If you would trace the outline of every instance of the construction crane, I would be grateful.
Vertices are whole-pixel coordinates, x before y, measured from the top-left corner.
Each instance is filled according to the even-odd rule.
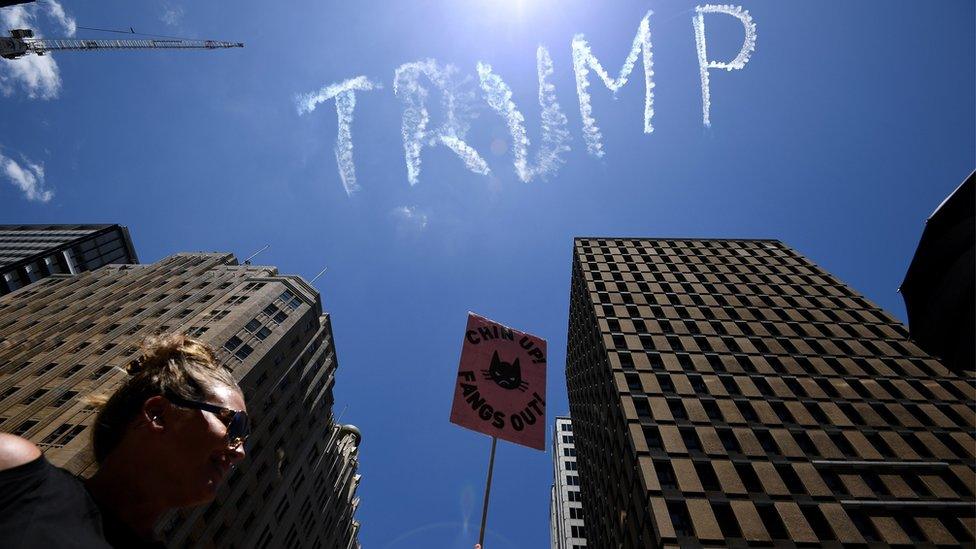
[[[31,54],[42,55],[54,51],[79,51],[133,49],[213,49],[243,47],[244,43],[209,40],[163,39],[114,39],[106,40],[51,38],[35,38],[32,29],[12,29],[9,37],[0,37],[0,57],[7,59],[16,59]]]

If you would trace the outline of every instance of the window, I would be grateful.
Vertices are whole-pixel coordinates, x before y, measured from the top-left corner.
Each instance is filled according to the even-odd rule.
[[[722,491],[717,477],[710,463],[706,462],[696,462],[694,465],[698,476],[705,491]]]
[[[675,419],[688,419],[688,415],[684,407],[680,401],[675,399],[668,399],[667,403],[672,414]],[[648,409],[648,419],[650,416],[650,412]]]
[[[665,374],[658,374],[657,376],[658,382],[661,387],[662,391],[667,392],[675,392],[675,387],[669,375]]]
[[[279,310],[275,305],[271,304],[269,305],[263,309],[264,314],[265,314],[270,317],[273,317],[277,312],[278,314]]]
[[[693,535],[690,517],[684,503],[676,501],[668,501],[667,506],[676,535],[680,537]]]
[[[720,421],[724,421],[724,418],[719,408],[714,400],[702,400],[701,403],[705,411],[708,418],[712,420]]]
[[[763,490],[760,481],[753,468],[749,463],[735,463],[734,467],[748,492],[763,492]]]
[[[574,448],[564,448],[563,451],[563,455],[566,457],[575,457],[576,455],[576,449]]]
[[[791,539],[775,508],[770,504],[755,505],[759,515],[769,535],[774,539]],[[828,534],[826,537],[817,535],[821,540],[826,539],[832,539],[832,536]]]
[[[663,489],[676,489],[678,488],[674,472],[670,464],[666,461],[654,461],[654,468],[658,478],[659,483]]]
[[[278,312],[272,317],[275,322],[279,324],[283,324],[287,317],[286,313],[282,312]]]
[[[727,452],[741,452],[741,449],[736,438],[730,429],[716,429],[723,446]]]
[[[254,333],[261,327],[261,323],[255,318],[250,321],[245,325],[245,329],[249,332]]]
[[[652,426],[644,426],[643,429],[644,434],[648,447],[652,450],[663,450],[663,443],[659,432],[657,428]]]
[[[237,347],[241,345],[242,341],[239,337],[235,335],[231,338],[224,344],[224,348],[229,351],[234,351]]]
[[[74,399],[79,393],[76,391],[69,390],[62,394],[52,405],[55,407],[60,407],[66,404]]]
[[[727,538],[739,538],[743,537],[740,529],[738,525],[739,521],[732,511],[731,506],[727,503],[722,503],[714,502],[711,504],[715,516],[723,534]]]
[[[755,430],[754,433],[764,451],[773,454],[779,453],[779,449],[769,431],[763,430]]]
[[[187,333],[188,337],[197,338],[209,330],[207,327],[191,327]]]
[[[35,420],[27,420],[22,423],[15,429],[12,432],[12,434],[19,436],[23,435],[39,423]]]
[[[94,381],[99,379],[107,373],[113,368],[107,365],[105,366],[101,366],[90,375],[89,378]]]
[[[801,510],[819,540],[823,541],[836,539],[828,522],[818,507],[814,505],[802,505]]]
[[[84,431],[86,427],[83,425],[78,425],[62,424],[58,429],[47,436],[42,442],[43,443],[56,446],[62,446],[67,444]]]
[[[245,344],[238,349],[234,354],[238,359],[243,360],[247,358],[253,351],[253,348]]]
[[[680,434],[686,447],[689,451],[701,451],[702,447],[694,429],[681,428],[680,430]]]

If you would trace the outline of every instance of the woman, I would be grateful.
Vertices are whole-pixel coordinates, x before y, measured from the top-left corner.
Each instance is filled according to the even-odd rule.
[[[148,339],[141,356],[126,367],[130,377],[102,404],[91,435],[98,471],[86,481],[50,464],[33,443],[14,435],[0,433],[0,548],[52,547],[103,548],[112,547],[163,547],[162,543],[152,538],[156,521],[169,509],[198,505],[212,500],[221,481],[244,456],[244,442],[250,432],[242,393],[228,370],[218,364],[212,351],[204,343],[176,334]]]

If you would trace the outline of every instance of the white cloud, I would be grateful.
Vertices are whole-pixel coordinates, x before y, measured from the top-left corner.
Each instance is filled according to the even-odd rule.
[[[13,95],[20,88],[30,99],[52,99],[57,97],[61,88],[61,80],[58,66],[51,53],[43,56],[29,55],[19,59],[12,60],[2,59],[0,65],[0,92],[7,96]],[[57,23],[65,34],[73,36],[77,27],[74,19],[66,13],[61,4],[54,0],[48,0],[39,4],[13,6],[0,10],[0,22],[4,30],[18,28],[27,28],[37,30],[37,14],[42,7],[46,15]]]
[[[425,213],[419,212],[414,206],[400,206],[392,209],[392,214],[397,221],[400,229],[412,229],[420,231],[426,229],[428,222],[428,217]]]
[[[588,43],[580,33],[572,39],[572,55],[581,115],[583,123],[583,136],[589,153],[600,158],[605,154],[602,147],[602,135],[592,114],[592,108],[589,91],[589,69],[593,69],[611,92],[615,94],[628,80],[629,75],[633,70],[638,56],[642,56],[645,81],[644,133],[650,133],[654,130],[651,121],[653,117],[653,66],[651,40],[649,21],[652,12],[648,11],[640,23],[629,53],[616,79],[613,80],[592,52]]]
[[[506,119],[508,125],[514,151],[514,161],[516,173],[523,182],[529,182],[537,175],[544,177],[558,170],[562,163],[562,154],[570,150],[568,145],[569,133],[566,128],[567,120],[556,99],[555,88],[548,80],[553,73],[553,65],[548,50],[540,45],[537,50],[538,99],[541,109],[542,133],[542,145],[536,153],[534,165],[529,163],[527,150],[530,143],[525,127],[525,119],[512,99],[512,92],[508,85],[497,75],[493,73],[490,65],[479,62],[477,67],[482,89],[490,107]]]
[[[322,88],[317,92],[301,94],[296,97],[297,114],[302,115],[314,111],[318,104],[334,98],[336,102],[336,109],[338,120],[338,129],[335,151],[340,177],[348,196],[360,189],[357,183],[353,155],[353,145],[351,129],[356,101],[355,91],[366,91],[381,88],[381,85],[368,80],[364,75],[338,83],[331,84]]]
[[[7,157],[0,153],[0,173],[8,179],[14,185],[20,189],[28,200],[45,203],[51,200],[54,195],[53,191],[45,189],[45,174],[43,165],[32,162],[22,156],[23,165],[14,160]]]
[[[409,184],[418,184],[421,167],[421,154],[423,147],[443,144],[458,155],[468,169],[486,176],[490,171],[486,162],[479,153],[463,140],[468,128],[467,119],[475,115],[469,110],[474,94],[462,88],[466,81],[457,78],[457,68],[450,64],[440,65],[433,58],[421,61],[403,64],[395,70],[394,83],[394,93],[404,101],[405,105],[402,121],[402,133]],[[423,75],[440,91],[444,122],[435,130],[429,130],[430,116],[426,106],[430,90],[419,82]]]
[[[170,27],[176,27],[181,24],[185,14],[184,8],[181,6],[169,4],[168,3],[163,5],[163,12],[160,17],[160,20]]]
[[[742,69],[749,60],[756,47],[757,27],[750,14],[740,6],[725,5],[696,6],[696,14],[693,19],[700,70],[703,110],[703,123],[705,127],[710,127],[710,98],[709,69],[717,68],[729,71]],[[742,46],[736,57],[730,62],[711,61],[707,59],[704,13],[723,13],[738,18],[743,25],[745,34]]]
[[[77,27],[75,19],[66,13],[62,5],[55,0],[47,0],[45,3],[47,14],[53,19],[59,23],[69,37],[75,35]]]

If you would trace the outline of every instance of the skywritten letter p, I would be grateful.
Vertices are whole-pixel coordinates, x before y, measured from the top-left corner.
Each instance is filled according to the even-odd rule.
[[[717,68],[729,71],[742,69],[749,60],[756,46],[756,25],[749,13],[740,6],[724,5],[706,5],[696,7],[696,14],[693,19],[701,79],[703,111],[703,123],[705,127],[710,127],[710,104],[709,69]],[[704,13],[723,13],[738,18],[744,26],[745,34],[742,46],[737,56],[730,62],[711,61],[707,59],[704,19]]]

